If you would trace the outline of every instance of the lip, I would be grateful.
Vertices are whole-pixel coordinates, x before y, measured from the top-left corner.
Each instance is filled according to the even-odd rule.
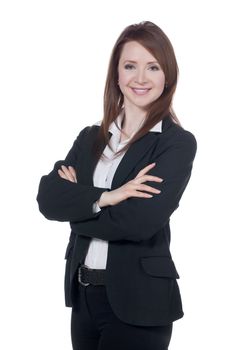
[[[139,88],[131,87],[132,90],[136,95],[141,96],[145,95],[152,89],[150,88]]]

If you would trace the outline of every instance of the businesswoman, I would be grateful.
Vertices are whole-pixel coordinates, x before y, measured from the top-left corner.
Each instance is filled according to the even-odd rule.
[[[164,32],[156,24],[146,21],[125,28],[115,43],[110,60],[104,94],[104,119],[82,129],[65,159],[56,162],[52,171],[41,178],[37,198],[40,211],[47,219],[70,222],[71,232],[66,252],[65,293],[66,306],[72,307],[71,324],[71,334],[73,349],[78,350],[148,350],[167,350],[171,339],[173,322],[184,316],[178,281],[179,276],[170,251],[170,216],[177,208],[182,195],[189,181],[197,147],[196,140],[193,134],[182,127],[172,108],[172,100],[177,84],[178,69],[173,47]]]

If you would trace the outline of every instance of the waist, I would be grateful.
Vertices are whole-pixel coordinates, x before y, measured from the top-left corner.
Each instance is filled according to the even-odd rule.
[[[106,275],[106,269],[94,269],[90,268],[84,264],[82,264],[78,269],[78,281],[81,285],[86,286],[91,285],[89,284],[96,285],[105,285]]]

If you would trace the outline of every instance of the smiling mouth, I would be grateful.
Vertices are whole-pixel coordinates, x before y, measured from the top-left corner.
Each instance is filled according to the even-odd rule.
[[[146,95],[150,90],[150,88],[131,88],[133,92],[137,95],[141,96],[142,95]]]

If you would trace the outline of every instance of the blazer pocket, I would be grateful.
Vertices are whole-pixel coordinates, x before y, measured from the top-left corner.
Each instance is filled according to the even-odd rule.
[[[149,256],[145,257],[141,257],[140,259],[142,266],[146,273],[152,276],[159,277],[166,277],[178,279],[180,278],[175,266],[175,265],[171,257],[167,256]]]

